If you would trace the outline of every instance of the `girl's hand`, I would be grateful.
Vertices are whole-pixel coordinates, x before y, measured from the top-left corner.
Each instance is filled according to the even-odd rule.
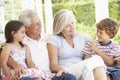
[[[57,78],[58,77],[62,75],[62,73],[68,73],[67,70],[62,69],[56,73]]]

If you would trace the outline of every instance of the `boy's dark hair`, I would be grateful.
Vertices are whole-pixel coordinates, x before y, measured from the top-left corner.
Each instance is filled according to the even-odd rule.
[[[119,29],[119,27],[116,21],[113,20],[109,18],[106,18],[102,20],[98,23],[96,24],[98,25],[96,25],[98,29],[102,30],[106,30],[104,31],[109,35],[113,35],[109,37],[112,38],[117,34],[117,33]]]
[[[17,20],[12,20],[8,22],[5,27],[5,33],[6,43],[10,43],[13,42],[13,37],[11,33],[13,31],[17,32],[24,24],[21,22]],[[21,42],[20,41],[20,45],[23,46]]]

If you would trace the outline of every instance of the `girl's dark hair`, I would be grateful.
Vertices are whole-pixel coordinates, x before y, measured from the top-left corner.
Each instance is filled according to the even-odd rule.
[[[13,42],[13,37],[11,33],[13,31],[17,32],[24,24],[21,22],[17,20],[12,20],[8,22],[5,27],[5,33],[6,43],[10,43]],[[22,46],[24,46],[21,41],[20,44]]]

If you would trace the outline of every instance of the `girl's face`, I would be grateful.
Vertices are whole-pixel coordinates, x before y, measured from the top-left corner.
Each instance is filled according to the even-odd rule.
[[[66,21],[65,27],[64,28],[62,32],[62,33],[66,35],[71,36],[75,33],[75,23],[74,18],[69,16]]]
[[[25,33],[25,27],[23,25],[13,36],[14,40],[18,41],[22,41],[24,39]]]
[[[106,30],[102,30],[98,29],[97,30],[96,34],[98,39],[101,43],[108,43],[110,39],[110,36],[104,31]]]

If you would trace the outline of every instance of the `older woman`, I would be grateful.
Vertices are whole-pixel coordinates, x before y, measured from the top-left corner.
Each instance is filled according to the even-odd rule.
[[[75,19],[74,15],[72,11],[68,10],[65,9],[60,11],[55,15],[53,25],[53,33],[54,35],[49,38],[47,45],[50,61],[50,66],[52,71],[57,72],[58,72],[57,75],[61,75],[63,73],[70,73],[76,76],[77,80],[107,80],[106,77],[105,71],[105,66],[103,61],[101,57],[96,55],[97,56],[93,56],[87,59],[83,60],[83,55],[81,53],[82,49],[84,48],[86,44],[90,39],[90,38],[83,34],[77,34],[75,31]]]

